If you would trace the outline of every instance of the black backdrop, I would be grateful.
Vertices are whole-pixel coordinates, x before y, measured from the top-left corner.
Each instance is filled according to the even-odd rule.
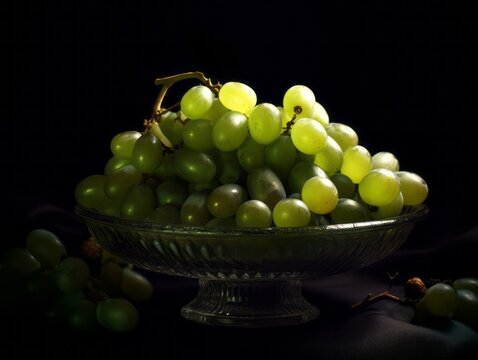
[[[143,119],[149,116],[158,90],[153,83],[155,78],[193,70],[202,71],[216,82],[241,81],[255,88],[259,100],[279,104],[286,89],[295,84],[304,84],[313,89],[319,102],[328,110],[331,120],[346,123],[357,131],[361,143],[372,152],[387,150],[396,153],[402,169],[417,172],[428,182],[430,215],[416,231],[422,236],[414,236],[405,246],[420,246],[435,239],[463,233],[477,224],[476,215],[477,187],[474,173],[477,162],[475,122],[478,117],[477,46],[477,3],[473,1],[257,1],[252,3],[235,1],[184,2],[178,1],[12,1],[4,1],[0,35],[2,54],[1,81],[6,114],[2,116],[3,178],[6,182],[3,209],[7,236],[2,243],[2,247],[21,242],[29,224],[24,215],[31,204],[46,203],[71,211],[74,205],[73,191],[77,182],[87,175],[100,172],[109,156],[109,140],[121,130],[141,130]]]

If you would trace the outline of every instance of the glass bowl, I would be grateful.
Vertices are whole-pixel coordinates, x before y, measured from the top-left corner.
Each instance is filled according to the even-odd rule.
[[[329,225],[299,228],[220,228],[157,224],[146,221],[135,221],[107,216],[77,205],[75,212],[86,224],[90,232],[105,249],[138,267],[155,272],[198,279],[199,287],[196,298],[181,308],[181,314],[184,318],[204,324],[244,327],[258,327],[301,324],[319,317],[319,309],[304,299],[301,289],[301,279],[327,276],[364,267],[384,258],[400,247],[405,242],[416,222],[422,220],[430,211],[426,205],[408,208],[404,214],[390,219],[347,224]]]

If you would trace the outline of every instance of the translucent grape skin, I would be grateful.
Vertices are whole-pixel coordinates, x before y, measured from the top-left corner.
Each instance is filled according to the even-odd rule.
[[[345,198],[339,198],[337,205],[330,213],[331,223],[336,224],[353,223],[367,221],[372,220],[369,212],[363,205],[356,201],[351,199]]]
[[[290,171],[288,177],[288,189],[289,193],[300,193],[305,182],[312,177],[315,176],[327,177],[326,173],[318,166],[313,163],[307,162],[302,161],[295,164]]]
[[[287,199],[280,200],[275,206],[272,213],[273,221],[276,227],[304,227],[308,225],[310,221],[311,215],[310,211],[306,204],[301,200],[293,198],[285,198]]]
[[[333,123],[329,123],[326,129],[328,135],[333,138],[342,149],[342,151],[346,151],[350,147],[358,145],[359,143],[358,135],[353,128],[345,124],[336,122],[331,122]]]
[[[404,206],[403,196],[400,191],[398,195],[391,203],[381,206],[372,207],[370,211],[373,220],[377,220],[389,218],[397,216],[401,214]]]
[[[214,145],[212,137],[213,122],[203,119],[197,119],[199,120],[190,121],[185,124],[182,133],[182,139],[185,145],[189,148],[193,150],[202,151],[208,151],[213,149]]]
[[[314,156],[314,163],[324,170],[327,174],[331,176],[339,171],[342,165],[343,159],[343,153],[342,149],[338,144],[331,136],[327,136],[325,146],[317,152]]]
[[[272,226],[272,213],[269,207],[262,201],[252,199],[254,200],[248,200],[241,204],[236,213],[235,220],[238,227],[264,228]]]
[[[301,194],[302,199],[308,207],[313,213],[321,215],[330,213],[336,206],[338,202],[338,191],[334,184],[330,179],[319,176],[314,176],[304,183]]]
[[[311,112],[316,101],[315,96],[312,90],[308,87],[304,85],[294,85],[287,90],[284,95],[283,100],[283,108],[287,115],[291,118],[295,116],[297,120],[298,119],[308,116]]]
[[[256,142],[251,138],[249,138],[238,148],[237,153],[238,160],[241,166],[245,171],[249,172],[255,169],[260,168],[265,166],[266,159],[265,154],[265,146],[261,145]]]
[[[456,307],[457,303],[457,295],[455,289],[449,284],[440,282],[433,285],[428,288],[422,300],[428,312],[434,316],[439,317],[451,318]]]
[[[212,216],[207,207],[209,191],[205,190],[201,190],[203,191],[198,191],[191,194],[187,197],[181,209],[181,223],[185,225],[198,226],[205,225],[209,221]]]
[[[246,190],[241,186],[237,184],[223,184],[212,191],[209,195],[207,201],[207,206],[210,213],[217,218],[226,218],[235,215],[238,209],[248,198]]]
[[[124,294],[131,300],[135,302],[143,302],[149,300],[152,296],[154,290],[152,285],[148,278],[147,278],[142,274],[126,266],[123,270],[123,274],[121,288]]]
[[[126,131],[116,134],[112,139],[110,143],[110,149],[113,155],[118,158],[125,159],[129,159],[132,157],[133,151],[134,146],[137,140],[141,135],[141,133],[137,131],[134,130],[130,131]]]
[[[355,185],[349,177],[345,175],[338,172],[329,177],[329,179],[333,182],[336,187],[338,191],[339,198],[351,198],[354,196],[355,192]]]
[[[372,168],[375,169],[380,168],[384,168],[395,172],[400,170],[399,169],[399,162],[398,160],[393,153],[385,151],[382,151],[377,153],[372,156]]]
[[[149,131],[148,133],[142,134],[137,140],[133,149],[132,159],[132,163],[141,173],[151,174],[159,165],[162,159],[163,155],[162,151],[163,151],[162,145],[159,139],[151,133]]]
[[[175,153],[174,163],[177,174],[183,179],[191,183],[207,183],[214,179],[216,172],[216,165],[211,156],[203,152],[199,152],[183,148]]]
[[[403,195],[404,201],[404,205],[412,205],[410,206],[418,205],[424,202],[428,195],[428,185],[422,177],[415,173],[408,171],[399,171],[395,173],[400,181],[400,188]]]
[[[265,147],[265,151],[266,165],[274,171],[279,177],[282,181],[286,181],[290,170],[294,164],[296,160],[297,155],[297,151],[290,137],[286,135],[280,135],[277,139],[270,144]]]
[[[209,111],[213,104],[214,97],[214,93],[207,87],[203,85],[196,85],[189,89],[183,96],[180,103],[181,112],[189,119],[201,119],[203,115]]]
[[[326,146],[327,142],[327,133],[322,125],[318,122],[312,119],[304,117],[298,120],[295,123],[292,127],[290,135],[294,146],[300,151],[305,154],[314,155]]]
[[[236,111],[243,114],[249,115],[255,106],[257,102],[257,97],[253,89],[249,86],[243,83],[239,82],[231,82],[233,81],[224,83],[220,90],[218,95],[219,99],[223,105],[227,108],[232,111]]]
[[[127,332],[131,331],[137,327],[139,320],[139,314],[137,309],[131,301],[123,298],[111,298],[106,300],[105,300],[98,303],[96,312],[98,323],[105,328],[117,332]]]
[[[155,197],[150,187],[144,183],[140,183],[132,186],[128,189],[122,200],[120,208],[120,214],[124,217],[129,219],[140,220],[145,218],[152,212],[155,207]]]
[[[236,150],[244,143],[248,135],[247,117],[238,112],[230,111],[224,115],[214,123],[212,131],[212,140],[216,148],[225,152]]]
[[[248,174],[247,179],[247,190],[250,198],[262,201],[272,210],[277,203],[279,201],[286,198],[286,192],[283,184],[275,172],[268,168],[258,168],[260,169],[255,169]]]
[[[105,190],[107,176],[98,174],[87,176],[77,183],[74,192],[75,199],[77,203],[87,208],[96,208],[108,200]]]
[[[46,229],[42,229],[38,228],[33,230],[28,233],[26,241],[27,247],[30,252],[40,263],[44,267],[53,267],[57,265],[64,256],[66,256],[66,249],[62,241],[52,232]]]
[[[282,121],[280,112],[275,105],[268,103],[261,103],[253,109],[249,116],[248,123],[248,127],[251,138],[255,140],[258,144],[265,145],[270,144],[279,137],[282,131]]]
[[[360,196],[367,204],[375,206],[381,206],[386,205],[395,200],[400,192],[400,181],[393,171],[381,168],[382,169],[374,169],[368,172],[361,180],[358,186],[358,189]]]
[[[360,145],[356,145],[346,149],[343,154],[343,160],[340,172],[345,175],[349,177],[355,184],[359,184],[362,179],[372,168],[372,163],[371,156],[368,150],[364,147]]]
[[[128,190],[132,185],[138,184],[142,181],[143,177],[141,173],[135,166],[131,165],[126,165],[117,171],[105,177],[104,188],[105,194],[112,199],[121,199]]]

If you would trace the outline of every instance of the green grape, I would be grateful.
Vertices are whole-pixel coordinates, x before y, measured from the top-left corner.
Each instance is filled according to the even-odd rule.
[[[292,141],[290,136],[284,135],[280,135],[275,141],[270,144],[266,146],[265,150],[266,162],[266,166],[270,168],[278,175],[280,179],[286,181],[289,173],[296,160],[297,152],[295,147]]]
[[[244,170],[248,172],[252,171],[254,169],[260,168],[265,166],[266,159],[265,154],[265,147],[255,142],[252,138],[248,138],[237,150],[237,156],[239,163]]]
[[[107,177],[104,175],[90,175],[81,180],[76,186],[74,193],[75,199],[78,204],[87,208],[96,208],[107,200],[107,196],[105,192],[105,185]]]
[[[189,192],[190,194],[194,192],[201,191],[211,192],[213,189],[221,185],[221,184],[217,179],[213,179],[213,180],[207,183],[189,183],[188,186]]]
[[[333,122],[329,124],[326,128],[327,134],[333,138],[339,145],[342,149],[342,151],[346,151],[350,147],[358,145],[358,136],[354,129],[347,125],[342,123]]]
[[[338,191],[339,198],[351,198],[354,196],[355,192],[355,185],[349,177],[345,175],[338,172],[332,175],[328,178],[334,183]]]
[[[372,168],[375,169],[380,168],[384,168],[390,170],[394,172],[399,171],[399,162],[398,160],[393,153],[385,151],[382,151],[377,153],[372,156]]]
[[[237,153],[233,151],[229,152],[224,152],[218,150],[214,152],[214,159],[217,168],[216,175],[217,180],[222,184],[235,183],[241,182],[245,175],[243,170],[238,160]]]
[[[256,106],[249,115],[248,123],[248,127],[251,138],[259,144],[264,145],[270,144],[279,137],[282,131],[282,123],[280,111],[273,104],[267,103],[263,103]]]
[[[205,153],[187,149],[176,150],[174,162],[177,174],[182,179],[192,183],[207,183],[213,180],[216,173],[216,165],[211,156]]]
[[[329,116],[327,112],[323,106],[318,102],[316,101],[314,104],[310,113],[307,117],[311,118],[317,121],[325,128],[329,123]]]
[[[112,298],[102,301],[97,304],[97,309],[96,313],[98,322],[104,328],[117,332],[127,332],[131,331],[137,327],[139,320],[139,313],[133,303],[126,299],[120,298]]]
[[[247,117],[238,112],[230,111],[214,122],[212,132],[212,139],[215,147],[223,152],[232,151],[238,149],[246,139],[248,135]]]
[[[258,168],[260,169],[255,169],[250,172],[247,177],[247,189],[250,198],[262,201],[272,210],[278,201],[286,198],[286,191],[279,177],[275,173],[275,172],[268,168]]]
[[[214,97],[214,93],[207,87],[203,85],[196,85],[188,90],[183,96],[180,103],[180,107],[181,111],[187,118],[192,119],[200,119],[205,114],[209,111],[212,106]]]
[[[6,252],[2,257],[1,264],[5,267],[13,271],[18,273],[29,274],[33,272],[41,267],[41,263],[33,256],[27,248],[9,248]]]
[[[327,135],[326,145],[320,150],[315,154],[314,163],[319,166],[329,175],[331,175],[339,171],[341,168],[343,160],[343,153],[342,149],[335,140],[331,137]]]
[[[153,172],[159,165],[162,159],[163,155],[162,156],[163,149],[162,145],[159,139],[151,133],[149,132],[141,135],[137,140],[134,147],[133,152],[132,159],[132,163],[140,172],[149,174]]]
[[[59,289],[64,293],[73,293],[82,290],[86,285],[89,279],[90,275],[90,271],[88,266],[86,262],[82,259],[78,257],[66,257],[58,265],[55,270],[55,282]]]
[[[244,114],[249,115],[255,106],[257,101],[257,97],[253,89],[249,86],[245,84],[238,82],[228,82],[221,86],[218,96],[221,102],[227,109]]]
[[[272,213],[269,207],[263,202],[259,200],[248,200],[241,204],[236,213],[235,220],[238,227],[264,228],[272,226]]]
[[[330,213],[331,223],[336,224],[353,223],[367,221],[372,220],[369,211],[363,205],[356,201],[348,198],[339,198],[337,205]]]
[[[301,200],[292,198],[288,198],[279,201],[274,208],[272,215],[274,224],[278,227],[303,227],[308,225],[310,221],[311,214],[309,209],[305,203]]]
[[[77,331],[86,332],[91,332],[96,328],[98,324],[96,314],[97,308],[97,304],[93,301],[81,298],[73,298],[67,305],[66,312],[64,320],[67,326]]]
[[[428,288],[422,300],[424,303],[428,312],[434,316],[439,317],[445,317],[450,318],[455,310],[457,303],[457,294],[455,290],[451,285],[444,283],[436,283]]]
[[[131,165],[126,165],[120,169],[110,175],[106,176],[104,183],[104,191],[107,196],[113,199],[118,199],[122,198],[131,186],[138,184],[142,181],[143,177],[141,173],[135,166]]]
[[[457,302],[455,310],[452,316],[452,318],[463,323],[464,324],[478,330],[478,294],[470,290],[464,289],[456,289],[457,297]]]
[[[374,169],[370,171],[363,177],[358,186],[358,189],[360,196],[367,204],[375,206],[381,206],[386,205],[395,200],[400,192],[400,181],[393,171],[381,168],[379,169]]]
[[[371,155],[368,150],[364,147],[360,145],[356,145],[346,149],[343,154],[343,158],[342,165],[340,171],[343,174],[349,177],[355,184],[359,184],[363,177],[368,174],[372,167]]]
[[[205,151],[212,150],[214,146],[212,139],[212,133],[213,123],[210,121],[202,119],[198,119],[200,120],[189,121],[184,127],[182,134],[182,138],[185,145],[189,148],[193,150],[201,151]]]
[[[311,155],[316,154],[327,145],[327,133],[322,125],[318,122],[309,118],[301,118],[295,122],[291,130],[291,138],[294,145],[300,152]]]
[[[165,180],[156,187],[155,192],[157,201],[159,205],[172,205],[180,208],[189,194],[188,188],[188,184],[184,181],[172,180]]]
[[[452,286],[457,290],[464,289],[469,290],[473,292],[477,295],[478,295],[478,278],[472,277],[462,277],[454,280]]]
[[[214,217],[206,223],[205,227],[236,227],[236,223],[234,215],[233,216],[224,218]]]
[[[150,281],[142,274],[132,269],[125,267],[123,270],[123,280],[121,286],[123,293],[132,301],[137,302],[141,302],[149,300],[152,296],[153,292],[153,287]]]
[[[30,252],[40,263],[44,267],[52,267],[58,264],[63,256],[66,256],[66,248],[60,239],[52,232],[48,230],[39,228],[33,230],[28,233],[26,241],[27,247]]]
[[[294,115],[298,119],[308,116],[311,112],[316,101],[314,93],[311,89],[304,85],[294,85],[285,92],[283,99],[283,107],[287,115],[292,118]]]
[[[245,189],[241,186],[237,184],[223,184],[212,191],[209,195],[207,201],[207,206],[210,213],[214,216],[220,218],[224,218],[233,216],[242,203],[244,203],[247,199],[247,193]]]
[[[208,222],[211,217],[211,214],[208,209],[208,198],[209,192],[205,190],[201,190],[203,191],[198,191],[191,194],[185,200],[181,209],[181,224],[195,226],[200,226],[204,225]]]
[[[292,168],[289,173],[288,178],[288,189],[290,193],[300,193],[305,182],[312,177],[316,176],[327,177],[324,171],[318,166],[313,163],[307,162],[297,162]]]
[[[424,202],[428,195],[428,185],[422,177],[415,173],[407,171],[399,171],[395,173],[398,178],[400,182],[400,188],[404,198],[404,205],[418,205]]]
[[[161,115],[159,122],[159,128],[172,144],[176,145],[182,142],[182,132],[184,128],[184,123],[178,119],[183,120],[180,113],[178,113],[168,111]]]
[[[160,179],[161,180],[170,180],[177,179],[178,177],[174,163],[175,155],[175,153],[166,153],[158,167],[154,170],[152,175]]]
[[[108,175],[115,172],[116,171],[127,165],[131,164],[131,160],[129,159],[120,158],[115,156],[112,156],[107,162],[105,165],[104,170],[104,175]]]
[[[145,218],[158,224],[180,224],[181,220],[180,209],[174,206],[170,205],[164,205],[160,206],[153,210],[154,211]]]
[[[404,202],[403,200],[403,196],[400,191],[398,195],[391,203],[385,205],[372,207],[373,208],[369,210],[373,220],[377,220],[389,218],[394,217],[400,215],[403,209]]]
[[[121,216],[129,219],[140,220],[145,218],[152,212],[155,207],[155,196],[153,192],[150,187],[142,183],[131,186],[123,197],[120,208],[120,214]]]
[[[141,135],[141,133],[137,131],[125,131],[115,135],[112,139],[110,143],[110,148],[113,155],[118,158],[126,159],[130,159],[133,153],[133,149],[137,140]]]
[[[338,202],[338,191],[334,184],[330,179],[319,176],[314,176],[305,182],[302,189],[301,194],[302,199],[311,211],[317,214],[321,214],[321,215],[330,213],[336,206]]]
[[[121,285],[123,281],[123,268],[118,262],[114,261],[107,261],[102,263],[99,270],[98,276],[105,286],[110,293],[111,291],[116,292],[121,289]]]
[[[202,117],[202,119],[203,119],[213,122],[220,118],[224,114],[229,111],[220,101],[219,98],[214,97],[216,98],[213,99],[213,103],[211,107]]]

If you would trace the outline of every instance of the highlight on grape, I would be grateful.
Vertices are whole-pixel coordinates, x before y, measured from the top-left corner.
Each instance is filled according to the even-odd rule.
[[[398,157],[385,149],[374,151],[363,146],[359,141],[358,131],[343,123],[330,121],[329,115],[310,87],[302,84],[296,84],[285,90],[281,104],[258,103],[255,91],[249,85],[235,81],[215,84],[201,72],[189,72],[158,79],[154,82],[161,88],[150,118],[144,121],[142,128],[133,127],[119,131],[109,142],[112,156],[105,160],[104,169],[81,179],[75,187],[75,199],[79,205],[109,216],[168,224],[223,227],[299,227],[346,223],[384,219],[401,215],[407,208],[424,203],[428,195],[428,185],[420,175],[412,171],[400,168]],[[187,90],[175,105],[168,107],[162,106],[168,90],[175,82],[195,79],[198,83]]]

